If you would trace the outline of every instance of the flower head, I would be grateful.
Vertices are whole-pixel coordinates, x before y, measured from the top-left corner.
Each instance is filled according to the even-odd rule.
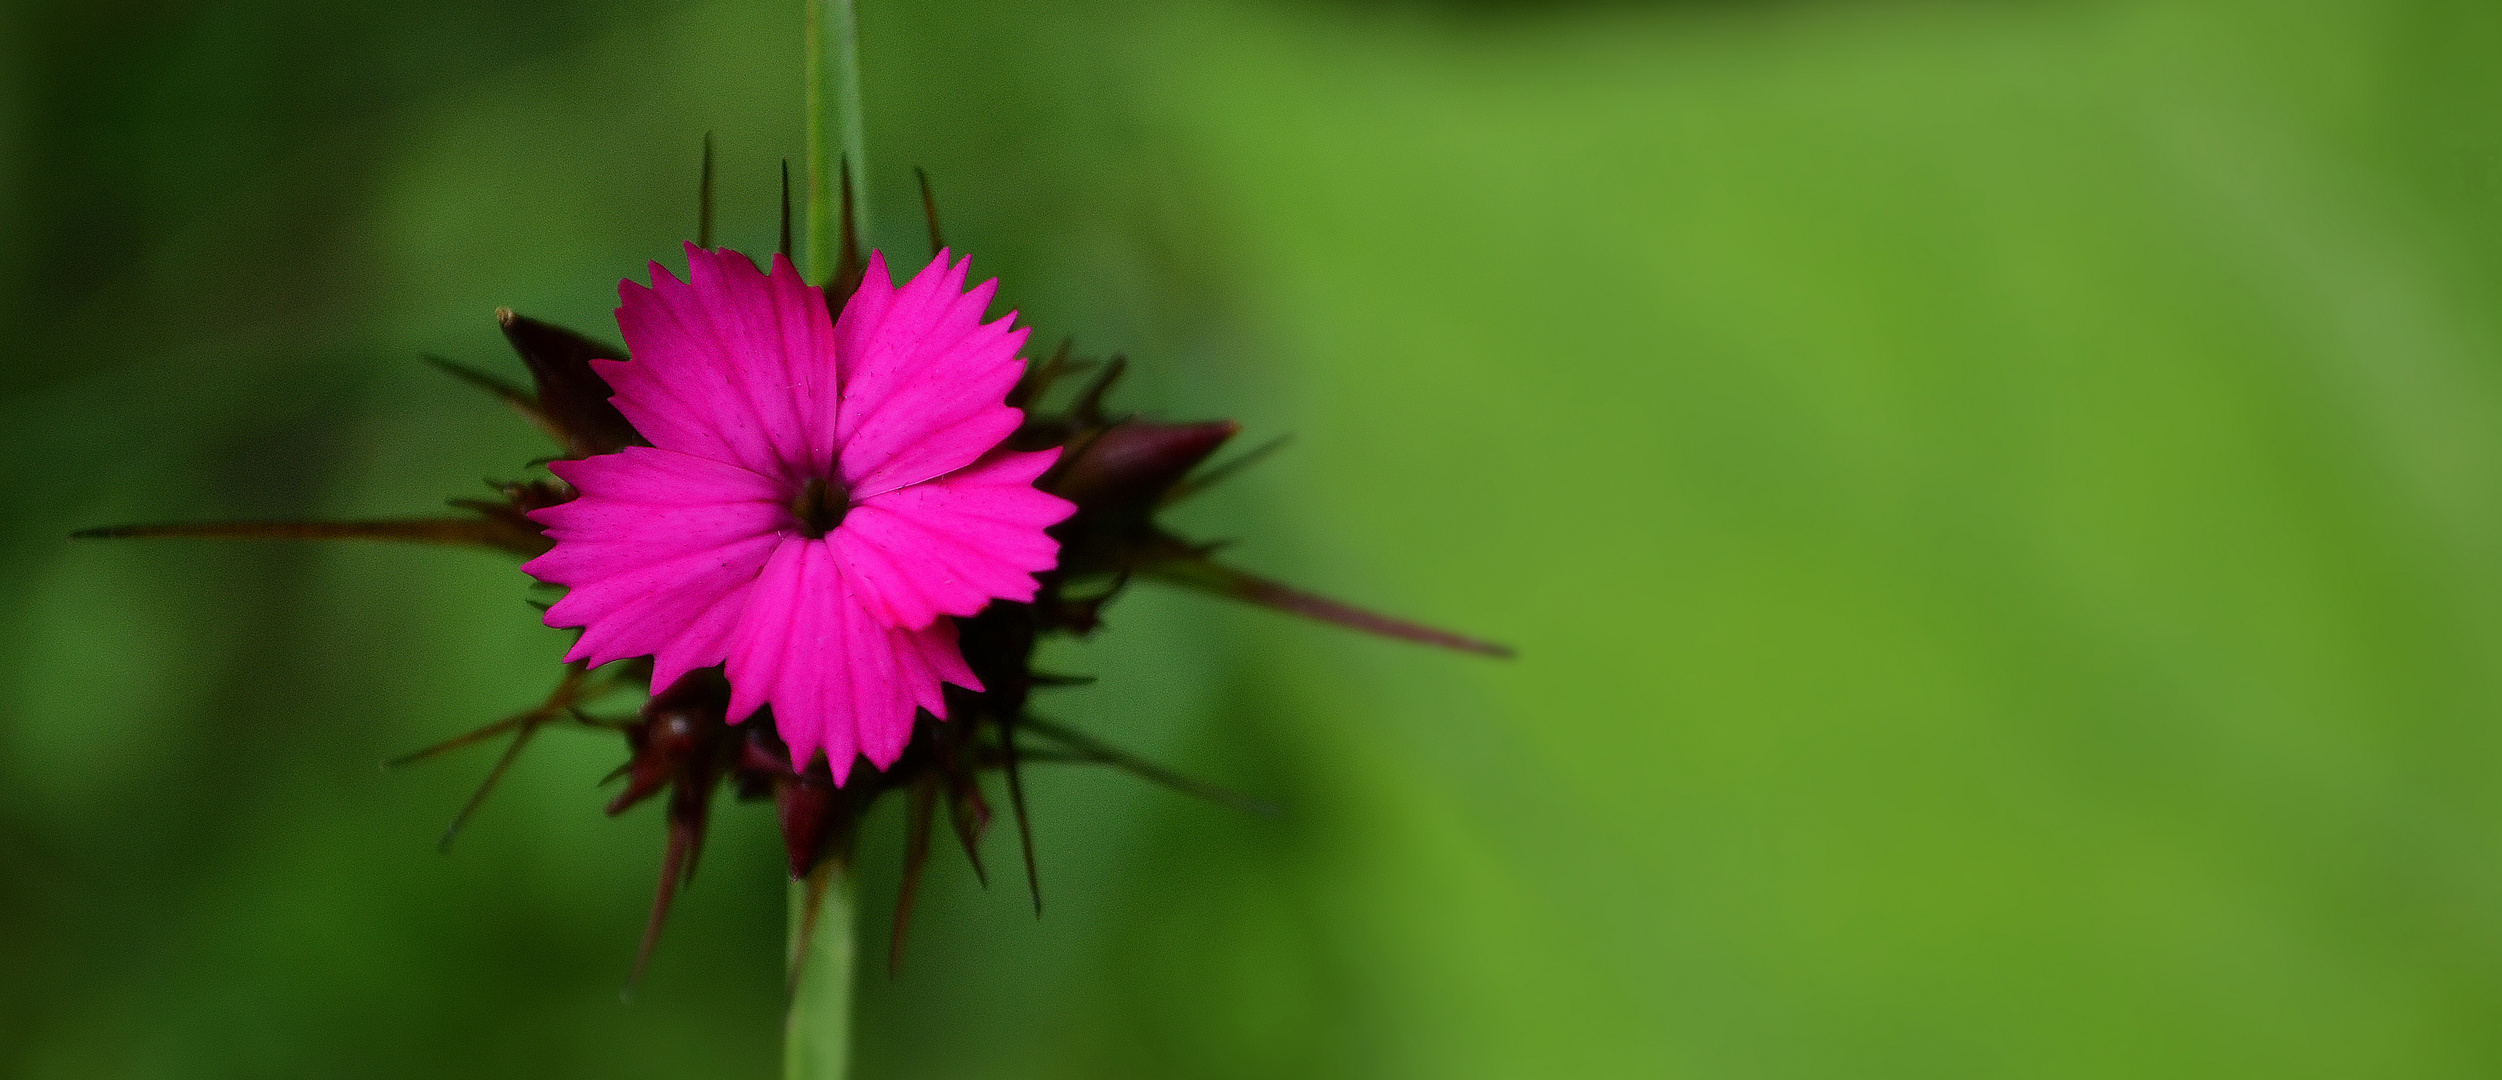
[[[838,784],[858,754],[884,769],[904,751],[918,709],[946,718],[941,682],[982,689],[960,653],[951,616],[971,616],[995,599],[1029,601],[1059,550],[1046,531],[1075,507],[1032,486],[1059,453],[1000,450],[1024,415],[1004,402],[1024,370],[1014,315],[983,323],[996,281],[965,291],[968,262],[941,253],[900,290],[875,252],[862,285],[834,320],[823,295],[779,255],[768,275],[739,253],[688,245],[690,275],[682,282],[654,262],[651,287],[624,281],[617,317],[632,360],[592,360],[620,412],[651,445],[550,465],[581,497],[531,513],[555,546],[523,569],[572,590],[546,613],[549,626],[584,628],[568,659],[597,663],[650,654],[656,693],[695,670],[723,664],[732,690],[728,718],[737,723],[767,704],[798,770],[821,749]]]

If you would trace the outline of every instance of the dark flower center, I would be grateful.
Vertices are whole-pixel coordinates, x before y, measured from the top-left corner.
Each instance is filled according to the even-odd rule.
[[[820,539],[840,525],[850,508],[849,493],[838,481],[831,482],[822,478],[808,479],[788,507],[798,523],[801,535],[810,539]]]

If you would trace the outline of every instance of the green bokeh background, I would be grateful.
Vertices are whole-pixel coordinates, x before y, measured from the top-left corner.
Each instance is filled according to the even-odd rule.
[[[1038,334],[1137,360],[1126,402],[1172,418],[1234,416],[1293,449],[1180,517],[1253,569],[1521,646],[1512,664],[1435,653],[1140,586],[1094,642],[1052,647],[1048,665],[1104,678],[1047,702],[1054,715],[1290,809],[1263,822],[1099,772],[1041,772],[1033,786],[1048,916],[940,854],[900,978],[863,978],[860,1077],[2468,1077],[2502,1071],[2502,193],[2502,8],[2472,0],[2090,0],[1625,4],[866,2],[862,11],[877,240],[922,257],[906,166],[931,170],[954,239]],[[548,735],[447,858],[432,843],[492,754],[386,775],[374,763],[536,701],[569,637],[537,626],[508,560],[423,548],[67,543],[72,528],[132,520],[418,513],[546,451],[520,421],[416,361],[430,352],[517,372],[488,315],[497,304],[604,332],[616,282],[690,234],[699,136],[719,134],[723,242],[771,248],[776,159],[800,152],[798,4],[57,1],[0,7],[0,1020],[0,1076],[764,1077],[776,1069],[783,889],[769,810],[730,807],[640,994],[617,1000],[659,862],[656,808],[605,820],[592,783],[621,757],[608,737]],[[868,839],[864,952],[882,953],[900,847],[891,806]]]

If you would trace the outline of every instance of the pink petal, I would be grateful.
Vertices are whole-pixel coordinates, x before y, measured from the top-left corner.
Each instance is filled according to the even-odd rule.
[[[689,280],[681,282],[658,263],[651,264],[653,286],[621,282],[618,320],[633,360],[592,362],[612,387],[616,406],[654,446],[734,464],[760,474],[786,478],[827,475],[834,460],[836,417],[834,332],[820,289],[805,284],[786,257],[776,256],[769,276],[736,251],[708,251],[689,243]]]
[[[896,289],[880,253],[872,253],[862,286],[846,305],[835,330],[841,367],[842,402],[838,426],[842,477],[858,501],[963,468],[997,445],[1021,423],[1022,413],[1002,403],[1024,368],[1016,354],[1028,332],[1011,328],[1014,314],[986,324],[980,320],[997,288],[995,280],[963,292],[970,259],[951,262],[945,250],[900,290]]]
[[[745,610],[747,591],[790,520],[776,483],[736,467],[662,449],[635,447],[614,455],[554,463],[551,468],[582,492],[572,501],[531,513],[557,545],[522,568],[542,580],[573,587],[544,617],[548,626],[586,628],[567,659],[601,663],[636,655],[655,655],[655,685],[668,686],[687,671],[722,662],[730,632]]]
[[[831,538],[865,607],[887,625],[915,628],[931,625],[939,615],[971,616],[995,597],[1030,602],[1037,588],[1033,575],[1056,566],[1058,545],[1044,530],[1075,512],[1074,504],[1034,489],[1032,482],[1059,456],[1056,450],[1037,453],[1003,453],[936,480],[881,494],[855,507]]]
[[[979,688],[956,649],[952,623],[917,631],[888,628],[863,609],[828,541],[785,537],[755,581],[746,611],[728,646],[727,671],[733,689],[729,717],[736,723],[768,703],[797,770],[822,750],[838,784],[846,780],[855,756],[865,754],[881,769],[893,763],[908,742],[918,708],[944,718],[940,679]]]

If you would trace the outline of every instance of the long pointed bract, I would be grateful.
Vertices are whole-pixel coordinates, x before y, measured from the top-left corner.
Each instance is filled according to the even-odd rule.
[[[1140,573],[1163,581],[1380,636],[1507,659],[1515,655],[1513,648],[1366,610],[1228,567],[1200,557],[1181,557],[1141,566]]]
[[[423,358],[431,365],[472,385],[493,394],[554,437],[562,438],[561,434],[541,407],[535,395],[502,377],[438,356],[428,355]]]
[[[1159,501],[1159,506],[1168,507],[1177,504],[1219,484],[1269,456],[1288,444],[1292,437],[1290,433],[1277,436],[1241,455],[1196,475],[1187,477],[1167,490]]]
[[[925,215],[932,254],[949,249],[941,230],[938,208],[936,207],[929,177],[924,169],[916,167],[914,171],[918,184]]]
[[[1015,720],[1003,716],[998,723],[1012,810],[1018,829],[1020,844],[1036,918],[1041,918],[1043,906],[1029,817],[1023,790],[1020,765],[1014,738]]]
[[[708,248],[712,247],[715,205],[714,188],[714,135],[708,131],[704,137],[699,189],[699,209],[697,233],[697,246]]]
[[[1195,779],[1159,765],[1072,728],[1028,715],[1023,724],[1061,743],[1075,753],[1072,759],[1111,766],[1182,793],[1258,816],[1278,817],[1282,811],[1275,804],[1236,792],[1218,785]]]
[[[912,787],[907,826],[905,860],[890,932],[888,971],[890,979],[899,976],[909,922],[929,856],[939,778],[936,774],[925,774]]]
[[[544,721],[544,716],[532,714],[523,718],[512,740],[473,793],[447,826],[438,842],[438,850],[448,853],[459,833],[499,783]]]
[[[241,521],[141,524],[81,530],[70,535],[74,539],[187,538],[208,539],[359,539],[487,547],[519,554],[536,554],[545,549],[545,539],[534,532],[486,518],[416,518],[366,521]]]
[[[685,880],[701,841],[703,822],[700,816],[690,822],[682,821],[672,814],[659,885],[623,996],[630,1000],[633,991],[639,984],[657,945],[678,888]]]

